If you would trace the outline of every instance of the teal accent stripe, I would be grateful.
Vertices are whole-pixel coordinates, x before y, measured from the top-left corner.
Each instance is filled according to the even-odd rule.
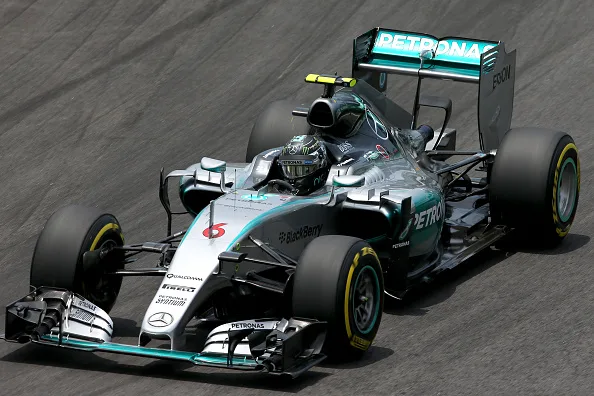
[[[303,201],[319,200],[330,195],[330,192],[313,197],[306,197],[287,202],[259,215],[248,223],[238,234],[228,246],[227,250],[231,249],[237,242],[240,239],[251,229],[262,223],[267,218],[283,210],[288,206],[305,202]],[[203,213],[208,207],[208,204],[195,218],[188,228],[184,236],[180,242],[179,246],[181,246],[187,236],[200,218]],[[269,195],[278,195],[276,194],[266,194]]]
[[[499,42],[457,37],[446,37],[438,38],[434,36],[419,33],[407,32],[385,29],[379,29],[367,63],[382,66],[392,66],[415,71],[421,68],[420,52],[424,50],[435,50],[433,58],[425,59],[422,65],[425,70],[447,73],[461,77],[479,78],[481,73],[480,68],[480,55],[497,46]]]
[[[192,223],[191,223],[183,237],[178,246],[182,246],[181,245],[184,241],[186,237],[190,232],[190,231],[200,218],[202,214],[209,206],[208,204],[206,207],[204,207],[194,219]]]
[[[278,212],[285,210],[287,206],[290,206],[298,204],[304,203],[304,201],[319,200],[322,198],[330,195],[330,192],[314,197],[302,198],[293,201],[289,201],[286,203],[281,205],[259,215],[255,218],[249,222],[244,227],[237,235],[228,246],[226,250],[232,249],[239,240],[252,229],[264,222],[265,219],[274,215]]]
[[[170,359],[184,361],[188,361],[197,365],[203,364],[206,365],[219,365],[227,368],[227,356],[202,355],[199,353],[153,348],[149,348],[123,344],[111,343],[101,343],[79,340],[70,339],[62,339],[62,345],[93,352],[106,352],[126,354],[150,358],[165,359]],[[256,367],[257,363],[253,360],[238,358],[233,358],[233,366],[252,367]],[[42,339],[58,344],[58,336],[43,336]]]

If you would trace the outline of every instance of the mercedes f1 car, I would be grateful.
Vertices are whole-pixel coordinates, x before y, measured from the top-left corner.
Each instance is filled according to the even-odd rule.
[[[271,104],[257,119],[249,140],[246,163],[232,164],[206,157],[188,168],[161,174],[160,199],[167,214],[167,237],[157,242],[125,244],[121,226],[115,217],[93,208],[68,206],[51,215],[38,239],[32,259],[29,295],[7,306],[5,339],[88,351],[111,352],[191,362],[200,365],[265,372],[295,377],[328,357],[355,358],[370,348],[380,324],[385,296],[400,298],[414,285],[464,261],[517,229],[547,244],[559,243],[567,234],[577,211],[580,181],[578,151],[571,137],[564,132],[535,128],[510,128],[515,78],[515,51],[507,53],[503,43],[451,37],[441,38],[421,34],[376,28],[354,39],[352,77],[308,74],[306,82],[323,85],[324,93],[307,106],[282,101]],[[456,130],[448,127],[453,104],[449,98],[421,95],[422,80],[434,78],[478,84],[478,151],[456,151]],[[113,322],[108,313],[115,303],[124,276],[160,276],[162,281],[145,313],[136,345],[112,343]],[[283,170],[312,165],[308,147],[283,149],[295,137],[315,136],[325,148],[329,163],[327,175],[314,181],[318,188],[307,194],[297,194],[295,186],[283,178]],[[388,74],[410,75],[418,79],[413,109],[410,113],[385,96]],[[195,318],[210,331],[199,350],[187,348],[188,323]],[[445,117],[439,128],[418,125],[420,107],[444,109]],[[159,257],[157,267],[144,269],[128,265],[141,253],[151,253]],[[179,195],[186,212],[174,212],[169,200],[170,180],[179,180]],[[185,231],[172,232],[172,217],[187,212],[195,219]],[[167,346],[148,346],[161,339]]]

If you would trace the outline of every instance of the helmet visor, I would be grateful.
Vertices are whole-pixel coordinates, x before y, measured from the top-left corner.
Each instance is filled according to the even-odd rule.
[[[321,162],[317,158],[313,158],[305,156],[301,156],[304,158],[296,158],[296,156],[292,156],[289,158],[282,159],[282,155],[279,160],[284,176],[290,179],[294,179],[303,177],[311,174],[319,170],[322,166]]]

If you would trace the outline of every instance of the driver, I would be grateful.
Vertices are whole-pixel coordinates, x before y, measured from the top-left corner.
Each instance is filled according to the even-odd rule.
[[[314,135],[300,135],[294,137],[288,142],[284,146],[278,160],[281,173],[285,181],[292,185],[294,189],[291,193],[298,195],[306,195],[311,193],[325,185],[331,165],[323,141],[318,137]]]

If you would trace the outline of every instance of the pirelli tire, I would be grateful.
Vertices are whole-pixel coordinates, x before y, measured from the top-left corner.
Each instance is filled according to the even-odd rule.
[[[106,275],[107,272],[124,267],[122,261],[103,261],[94,260],[83,264],[83,253],[109,246],[123,246],[124,238],[120,224],[114,216],[103,212],[98,209],[75,205],[70,205],[57,210],[47,221],[37,240],[32,260],[30,275],[30,285],[36,287],[44,286],[62,288],[78,293],[107,312],[111,310],[118,296],[122,282],[122,277]]]
[[[246,162],[251,162],[255,156],[269,149],[282,146],[290,140],[293,136],[300,135],[304,135],[309,133],[310,128],[305,117],[295,116],[291,112],[301,104],[287,100],[271,102],[262,112],[256,120],[251,133],[246,152]]]
[[[491,175],[489,190],[492,217],[497,223],[511,226],[521,232],[516,234],[540,245],[551,246],[560,242],[569,232],[577,211],[580,189],[580,164],[578,151],[574,141],[567,133],[539,128],[519,128],[510,130],[505,136],[497,152]]]
[[[381,323],[384,300],[384,286],[381,265],[376,253],[365,241],[347,236],[331,235],[318,237],[308,244],[299,260],[294,277],[292,301],[292,310],[295,317],[309,318],[328,322],[328,328],[323,351],[332,359],[355,359],[361,357],[371,346]]]

